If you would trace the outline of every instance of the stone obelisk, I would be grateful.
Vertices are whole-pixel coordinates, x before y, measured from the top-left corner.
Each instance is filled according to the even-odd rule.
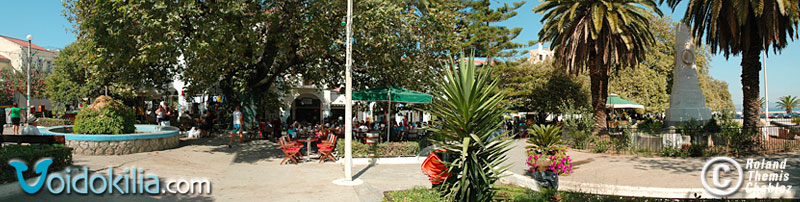
[[[670,106],[666,111],[666,124],[670,126],[676,126],[688,121],[693,120],[703,122],[711,118],[711,109],[705,106],[705,97],[699,86],[698,76],[694,48],[694,42],[691,35],[691,30],[687,25],[680,23],[676,29],[675,50],[675,55],[672,93],[670,97]]]

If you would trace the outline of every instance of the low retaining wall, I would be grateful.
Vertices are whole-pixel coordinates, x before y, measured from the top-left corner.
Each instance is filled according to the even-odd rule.
[[[174,148],[178,146],[180,141],[179,129],[175,127],[159,127],[155,125],[136,125],[136,131],[141,133],[129,134],[109,135],[75,134],[71,134],[71,126],[58,126],[45,128],[40,130],[41,135],[64,135],[65,139],[65,146],[73,148],[73,154],[92,155],[120,155],[144,152],[157,151]]]

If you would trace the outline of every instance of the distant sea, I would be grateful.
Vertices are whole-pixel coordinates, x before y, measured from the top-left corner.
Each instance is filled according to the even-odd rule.
[[[780,108],[770,108],[769,111],[771,113],[785,113],[785,110]],[[742,106],[737,106],[736,112],[742,113]],[[793,108],[792,112],[796,112],[800,111],[800,108]],[[766,109],[765,108],[761,108],[762,111]]]

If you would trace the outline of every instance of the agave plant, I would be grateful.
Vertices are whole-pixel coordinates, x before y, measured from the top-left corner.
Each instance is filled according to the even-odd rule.
[[[561,127],[554,125],[547,125],[543,126],[539,125],[533,125],[529,132],[533,135],[525,143],[531,144],[525,148],[533,151],[537,154],[541,154],[552,155],[556,153],[560,148],[558,145],[566,143],[562,140],[561,133]]]
[[[502,103],[504,98],[498,89],[497,80],[490,78],[491,71],[477,71],[472,59],[446,64],[444,75],[444,81],[438,85],[434,94],[437,101],[428,111],[436,118],[440,128],[430,129],[441,138],[432,142],[448,151],[446,152],[455,158],[450,162],[444,162],[450,175],[439,187],[448,201],[492,201],[496,191],[492,186],[508,168],[508,165],[501,166],[506,160],[506,153],[510,148],[511,141],[503,135],[492,135],[493,132],[502,126],[503,114],[507,109]]]

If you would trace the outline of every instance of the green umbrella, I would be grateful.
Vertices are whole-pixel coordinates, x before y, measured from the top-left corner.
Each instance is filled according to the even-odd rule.
[[[628,108],[637,109],[642,109],[645,107],[644,106],[635,102],[628,100],[622,98],[615,94],[611,94],[607,97],[606,106],[607,108],[618,109]]]
[[[391,114],[391,102],[414,103],[431,103],[432,99],[432,95],[427,94],[403,88],[395,87],[380,87],[378,88],[364,90],[354,91],[353,90],[352,97],[353,100],[369,101],[388,101],[388,106],[389,114]],[[386,117],[387,125],[387,142],[390,134],[389,129],[392,126],[389,123],[389,116]]]

